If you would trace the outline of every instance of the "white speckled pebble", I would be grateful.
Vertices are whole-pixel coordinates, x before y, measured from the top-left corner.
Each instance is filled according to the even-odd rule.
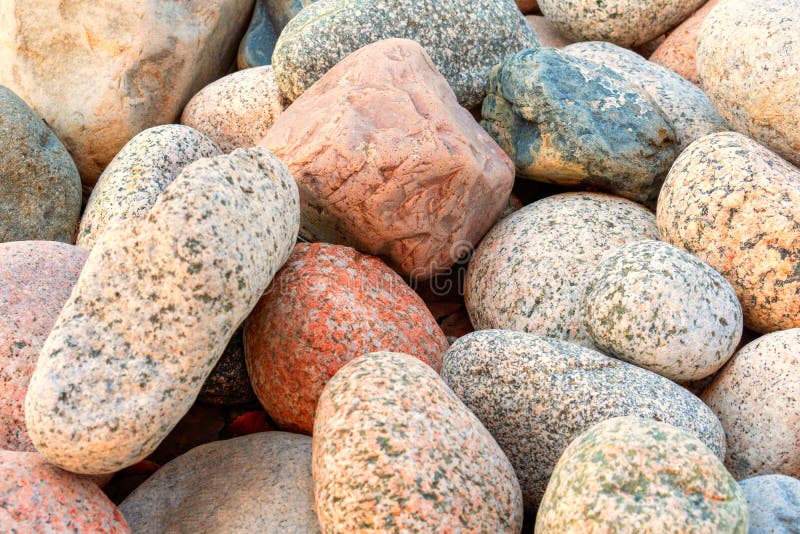
[[[749,534],[797,534],[800,530],[800,480],[783,475],[774,474],[759,476],[740,481],[740,485],[747,500],[750,517]]]

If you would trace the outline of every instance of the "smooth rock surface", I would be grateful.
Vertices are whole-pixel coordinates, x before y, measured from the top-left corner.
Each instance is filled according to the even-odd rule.
[[[303,8],[314,3],[315,0],[263,0],[266,4],[269,18],[277,34],[281,33],[291,19],[295,17]]]
[[[764,475],[740,481],[740,485],[747,500],[749,512],[749,534],[792,534],[800,531],[800,480],[782,475]]]
[[[211,157],[221,154],[219,147],[204,134],[187,126],[175,125],[164,125],[147,129],[131,139],[113,159],[98,180],[88,201],[81,220],[76,244],[90,251],[108,227],[123,220],[137,218],[150,210],[159,196],[180,173],[185,166],[203,157]]]
[[[119,508],[134,532],[143,534],[168,532],[285,533],[319,533],[314,507],[313,484],[311,473],[311,437],[281,432],[264,432],[200,446],[177,458],[164,466],[126,498]]]
[[[728,282],[712,268],[681,249],[660,241],[645,240],[627,245],[599,264],[587,283],[584,299],[586,329],[594,345],[607,354],[652,371],[678,382],[699,380],[716,372],[733,354],[739,343],[743,327],[742,311],[735,292]]]
[[[749,138],[733,132],[723,132],[701,138],[684,151],[673,166],[664,185],[658,202],[657,219],[662,239],[693,254],[722,274],[733,286],[742,305],[746,327],[763,333],[800,326],[800,277],[796,274],[800,260],[800,170]]]
[[[80,213],[81,203],[81,184],[77,169],[65,147],[48,126],[27,104],[8,88],[0,85],[0,193],[0,242],[35,240],[47,240],[71,243]]]
[[[260,143],[287,163],[300,189],[303,228],[301,234],[308,240],[349,245],[359,251],[384,258],[399,273],[421,280],[448,269],[458,258],[454,253],[462,243],[476,244],[503,212],[513,185],[513,167],[507,156],[456,100],[454,94],[420,45],[409,40],[391,39],[374,43],[345,58],[281,114]],[[322,0],[311,7],[327,5],[330,1]]]
[[[248,28],[239,46],[237,57],[237,68],[241,70],[268,65],[270,65],[272,56],[277,39],[276,32],[268,17],[267,0],[255,0],[254,11]]]
[[[537,515],[535,533],[594,532],[746,533],[748,524],[747,504],[741,489],[712,452],[694,436],[669,424],[629,416],[616,418],[599,423],[574,440],[558,462]]]
[[[748,344],[739,351],[702,394],[702,398],[718,416],[725,430],[728,446],[725,465],[738,480],[754,476],[777,473],[800,478],[800,405],[797,401],[800,396],[800,328],[795,328],[765,335]]]
[[[204,383],[198,397],[198,401],[210,404],[228,406],[246,403],[256,400],[256,396],[251,385],[246,366],[242,328],[239,328],[233,335],[219,360]]]
[[[536,34],[540,42],[540,46],[560,48],[574,42],[574,41],[563,36],[558,31],[544,16],[538,15],[528,15],[525,18],[528,25]]]
[[[592,346],[583,325],[584,311],[582,307],[583,291],[589,275],[601,261],[627,243],[644,239],[657,239],[658,231],[653,214],[640,205],[618,197],[596,193],[567,193],[548,197],[525,207],[502,220],[483,239],[468,267],[465,291],[465,302],[475,329],[507,329],[536,333]]]
[[[356,359],[345,366],[331,379],[320,398],[313,434],[313,468],[316,508],[320,526],[323,532],[386,531],[428,531],[434,524],[439,531],[520,533],[523,511],[519,486],[511,464],[487,430],[442,381],[436,372],[413,356],[389,352],[376,352]]]
[[[192,404],[236,328],[246,318],[293,247],[299,224],[299,207],[296,186],[284,164],[263,149],[253,148],[214,158],[204,158],[186,167],[178,178],[161,194],[152,209],[134,225],[117,225],[106,231],[93,249],[72,294],[43,347],[26,396],[26,426],[37,449],[49,462],[79,473],[98,474],[111,472],[138,462],[154,450]]]
[[[536,510],[556,462],[569,444],[576,436],[596,423],[609,418],[626,415],[635,415],[669,423],[693,433],[720,457],[724,457],[725,446],[723,430],[715,416],[701,401],[679,386],[658,375],[583,347],[539,335],[499,330],[485,330],[469,334],[455,342],[445,354],[441,377],[490,431],[514,465],[528,511]]]
[[[535,12],[539,9],[537,0],[516,0],[516,4],[522,13],[531,13]]]
[[[334,66],[350,54],[371,43],[390,38],[401,38],[416,41],[423,47],[455,93],[459,103],[466,108],[472,108],[480,103],[485,93],[487,72],[496,64],[515,52],[539,46],[537,38],[512,0],[320,0],[307,7],[291,20],[279,37],[273,57],[273,62],[279,86],[288,100],[295,100]]]

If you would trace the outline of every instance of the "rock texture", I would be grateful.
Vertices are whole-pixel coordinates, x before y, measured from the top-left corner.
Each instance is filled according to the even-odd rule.
[[[540,42],[540,46],[560,48],[574,42],[574,41],[563,36],[558,31],[544,16],[538,15],[528,15],[525,18],[528,25],[536,34]]]
[[[743,480],[739,483],[747,500],[749,512],[749,534],[788,534],[800,532],[800,480],[782,475],[764,475]]]
[[[719,112],[734,129],[764,144],[784,158],[800,166],[800,103],[800,7],[796,0],[726,0],[707,15],[698,36],[696,60],[701,84]]]
[[[416,41],[424,48],[455,93],[460,104],[467,109],[479,105],[485,93],[487,71],[509,55],[538,45],[537,38],[512,0],[320,0],[302,10],[286,27],[279,37],[272,60],[281,91],[291,100],[295,100],[335,65],[350,54],[367,45],[384,39],[401,38]]]
[[[599,264],[586,287],[584,301],[586,329],[593,343],[604,352],[679,382],[699,380],[716,372],[733,354],[739,344],[743,327],[742,311],[735,292],[728,282],[712,268],[677,247],[658,241],[645,240],[627,245]]]
[[[574,440],[558,462],[537,515],[535,533],[590,532],[712,532],[743,534],[747,533],[748,517],[747,503],[741,489],[716,457],[693,435],[667,424],[634,417],[619,417],[601,422]]]
[[[48,126],[26,103],[10,90],[0,85],[0,193],[0,242],[32,240],[47,240],[71,243],[81,209],[81,184],[77,169],[65,147]]]
[[[302,9],[314,3],[315,0],[262,0],[266,3],[268,16],[276,32],[280,34],[286,26],[290,20],[294,18]]]
[[[535,12],[539,9],[537,0],[516,0],[516,4],[522,13],[531,13]]]
[[[319,533],[314,507],[313,486],[311,471],[311,437],[280,432],[264,432],[200,446],[168,463],[125,499],[119,508],[134,533],[184,532],[269,533]]]
[[[448,345],[443,333],[419,296],[395,273],[377,258],[363,255],[348,247],[317,243],[297,245],[246,322],[245,339],[247,366],[256,394],[270,416],[281,428],[308,434],[312,432],[317,401],[329,379],[346,363],[366,353],[382,350],[400,350],[418,357],[438,372],[441,367],[441,358]]]
[[[237,68],[241,70],[268,65],[270,65],[272,56],[277,39],[276,32],[268,17],[267,0],[255,0],[254,11],[248,28],[239,46],[237,57]]]
[[[219,360],[204,383],[198,397],[198,401],[210,404],[221,405],[235,405],[257,400],[250,381],[246,366],[243,338],[243,329],[241,328],[235,332]]]
[[[386,531],[428,531],[433,524],[440,531],[460,531],[518,533],[522,526],[522,499],[513,468],[500,448],[480,422],[459,400],[432,369],[411,355],[379,351],[354,360],[340,370],[327,385],[320,399],[313,435],[313,469],[316,507],[320,526],[323,532]]]
[[[499,330],[485,330],[468,334],[454,343],[445,355],[441,377],[490,431],[514,465],[528,510],[535,512],[554,467],[566,447],[576,436],[596,423],[609,418],[626,415],[635,415],[669,423],[694,434],[720,457],[724,457],[725,446],[723,430],[715,416],[701,401],[679,386],[655,374],[582,347],[539,335]]]
[[[24,400],[30,378],[33,372],[42,346],[77,280],[87,255],[82,249],[62,243],[41,241],[0,243],[0,341],[0,450],[31,451],[35,450],[27,434],[24,422]]]
[[[0,35],[5,36],[0,46],[0,82],[13,90],[46,120],[73,156],[85,185],[91,188],[108,163],[131,138],[148,127],[175,121],[186,103],[198,90],[226,72],[234,57],[253,5],[253,0],[210,0],[202,2],[164,2],[157,0],[122,2],[107,0],[74,0],[62,2],[47,0],[7,0],[0,7]]]
[[[643,207],[625,199],[597,193],[568,193],[551,196],[529,205],[502,220],[483,239],[469,265],[466,278],[465,301],[472,322],[477,330],[494,328],[526,331],[591,345],[583,324],[583,291],[589,275],[601,261],[627,243],[644,239],[657,239],[658,233],[654,216]]]
[[[192,127],[208,136],[226,153],[238,148],[245,148],[254,146],[263,138],[287,104],[284,100],[277,85],[272,67],[270,65],[240,71],[229,75],[207,86],[194,96],[183,111],[181,123]]]
[[[26,395],[26,426],[37,449],[49,462],[75,472],[95,474],[111,472],[138,462],[152,452],[191,405],[235,330],[247,316],[291,250],[299,224],[298,192],[286,167],[266,150],[255,148],[194,162],[161,194],[150,212],[135,225],[118,225],[105,232],[92,251],[71,296],[44,345]]]
[[[189,127],[177,125],[164,125],[147,129],[131,139],[113,159],[98,180],[87,203],[77,235],[77,245],[90,251],[108,227],[123,220],[141,217],[154,205],[158,197],[179,174],[185,166],[201,158],[215,156],[221,153],[219,147],[207,136]]]
[[[659,199],[657,218],[662,239],[693,254],[722,274],[736,290],[744,312],[745,326],[758,332],[768,332],[800,326],[800,278],[797,274],[797,267],[800,262],[800,170],[745,136],[731,132],[711,134],[695,142],[678,158],[668,176]]]
[[[725,465],[737,479],[776,473],[800,478],[800,406],[797,401],[800,396],[800,329],[795,328],[762,336],[741,349],[702,394],[702,398],[718,416],[725,430],[728,446]]]
[[[420,45],[407,40],[392,39],[370,44],[343,60],[280,115],[261,143],[288,164],[300,190],[304,237],[310,240],[348,245],[366,253],[382,257],[401,274],[423,279],[449,268],[458,258],[453,255],[461,243],[476,244],[503,211],[513,184],[513,164],[491,138],[457,102],[452,92]],[[330,5],[332,0],[322,0],[311,7]]]

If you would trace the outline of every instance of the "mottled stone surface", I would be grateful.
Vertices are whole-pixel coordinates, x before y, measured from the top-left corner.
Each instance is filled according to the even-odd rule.
[[[0,524],[5,532],[17,533],[40,532],[95,532],[127,534],[131,532],[122,515],[116,507],[91,480],[64,471],[47,463],[37,453],[0,450]]]
[[[24,422],[24,401],[28,383],[35,367],[39,352],[79,276],[87,255],[82,249],[62,243],[42,241],[0,243],[0,332],[0,449],[24,451],[34,451],[33,445],[28,437]]]
[[[742,348],[704,391],[701,397],[718,416],[725,430],[728,446],[725,465],[738,480],[758,475],[777,473],[800,478],[800,363],[800,329],[795,328],[765,335]]]
[[[50,240],[71,243],[81,207],[81,184],[77,169],[65,147],[48,126],[26,103],[10,90],[0,84],[0,201],[0,242],[32,240]]]
[[[234,405],[246,403],[256,399],[247,371],[245,359],[242,328],[235,332],[219,360],[206,380],[198,396],[199,401],[211,404],[222,405]]]
[[[703,23],[698,37],[696,59],[701,84],[719,112],[734,129],[766,145],[782,157],[800,166],[800,66],[800,6],[796,0],[726,0],[710,12]]]
[[[168,532],[285,533],[319,533],[315,514],[311,468],[311,437],[281,432],[264,432],[200,446],[168,463],[125,499],[119,507],[133,532],[144,534]]]
[[[295,17],[303,8],[314,3],[315,0],[263,0],[266,4],[269,18],[276,32],[280,34],[291,19]]]
[[[674,130],[679,153],[683,151],[690,143],[708,134],[728,130],[727,125],[717,112],[704,92],[686,80],[666,68],[648,61],[638,54],[610,43],[600,42],[581,42],[564,47],[564,52],[603,64],[629,82],[646,91],[665,114]]]
[[[764,475],[740,481],[740,485],[747,500],[749,512],[749,534],[791,534],[800,532],[800,480],[783,475]]]
[[[469,264],[466,281],[465,300],[473,325],[478,329],[494,328],[526,331],[591,345],[583,325],[582,298],[587,277],[603,259],[627,243],[647,238],[657,239],[658,231],[653,214],[641,206],[625,199],[597,193],[566,193],[552,196],[529,205],[500,221],[484,238]]]
[[[544,16],[538,15],[528,15],[525,18],[528,25],[536,34],[540,42],[540,46],[560,48],[574,42],[574,41],[563,36],[558,31]]]
[[[239,46],[237,57],[237,66],[239,70],[270,65],[272,56],[277,39],[276,32],[268,17],[267,0],[255,0],[254,11],[248,28]]]
[[[421,279],[448,269],[458,258],[454,253],[462,243],[476,244],[502,213],[513,185],[513,167],[507,156],[456,100],[454,94],[420,45],[409,40],[391,39],[374,43],[345,58],[281,114],[260,145],[266,147],[287,163],[300,189],[304,237],[310,240],[342,244],[385,259],[399,273]],[[311,7],[331,4],[330,0],[322,0]]]
[[[728,282],[712,268],[681,249],[660,241],[645,240],[627,245],[600,263],[591,275],[585,291],[584,304],[586,329],[594,345],[605,353],[647,369],[679,382],[694,381],[713,374],[732,356],[738,345],[743,329],[742,311],[735,292]]]
[[[800,262],[800,170],[749,138],[733,132],[723,132],[704,137],[694,143],[677,159],[666,180],[658,203],[657,218],[662,239],[690,252],[722,274],[733,286],[742,305],[746,327],[759,332],[768,332],[800,326],[800,278],[797,273]]]
[[[433,62],[452,88],[462,106],[470,108],[479,104],[485,94],[488,70],[506,57],[518,51],[538,46],[536,35],[528,26],[513,0],[320,0],[302,10],[287,26],[279,37],[273,57],[273,63],[280,88],[290,100],[294,100],[345,57],[368,44],[391,38],[403,38],[418,42],[430,56]]]
[[[111,472],[135,463],[151,453],[191,405],[238,325],[244,320],[292,249],[300,222],[297,189],[285,165],[262,148],[236,150],[230,155],[202,159],[188,166],[160,196],[151,210],[134,225],[116,225],[105,232],[90,254],[79,279],[42,350],[26,396],[26,425],[35,447],[48,461],[71,471],[94,474]]]
[[[438,372],[441,367],[441,358],[448,345],[444,335],[422,300],[403,280],[379,259],[359,253],[352,248],[321,243],[296,245],[285,266],[279,271],[245,324],[245,344],[248,370],[256,393],[269,415],[281,428],[311,434],[317,401],[329,379],[346,363],[366,353],[382,350],[400,350],[418,357]]]
[[[518,533],[522,526],[522,499],[513,468],[492,436],[432,369],[414,357],[402,353],[376,352],[353,360],[331,379],[320,398],[313,434],[313,469],[317,515],[323,532],[388,531],[429,531],[434,524],[441,532],[460,531]]]
[[[97,181],[85,208],[78,232],[77,245],[90,250],[109,226],[122,220],[136,218],[148,211],[155,203],[158,197],[179,174],[185,166],[201,158],[215,156],[221,153],[219,147],[207,136],[189,127],[171,124],[154,127],[141,132],[128,142],[114,158]]]
[[[712,452],[693,435],[668,424],[630,416],[602,421],[574,440],[558,462],[537,515],[535,533],[594,532],[746,533],[748,524],[747,504],[741,489]]]
[[[630,47],[644,44],[658,37],[679,24],[703,4],[704,0],[538,0],[540,10],[564,35],[576,41],[608,41],[621,46]]]
[[[72,155],[85,185],[91,188],[105,167],[130,139],[148,127],[175,121],[186,103],[198,90],[225,73],[232,62],[252,9],[253,0],[206,0],[202,2],[164,2],[160,0],[141,0],[126,2],[110,0],[5,0],[0,6],[0,82],[13,90],[47,121]]]
[[[554,467],[567,445],[580,433],[601,420],[624,415],[635,415],[669,423],[694,433],[722,459],[725,449],[723,430],[715,416],[701,401],[679,386],[653,373],[580,346],[535,334],[498,330],[485,330],[469,334],[456,341],[445,354],[441,377],[491,432],[514,465],[528,510],[535,512]]]

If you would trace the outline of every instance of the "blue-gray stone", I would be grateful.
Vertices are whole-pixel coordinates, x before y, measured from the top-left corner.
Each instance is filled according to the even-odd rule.
[[[270,65],[277,38],[276,32],[267,15],[267,6],[264,0],[256,0],[253,15],[249,27],[240,44],[237,57],[237,65],[239,70],[261,66]]]
[[[749,534],[800,534],[800,480],[788,476],[777,474],[771,474],[749,478],[739,483],[747,500],[750,517]]]
[[[301,10],[309,5],[313,4],[317,0],[265,0],[268,16],[276,33],[280,34],[292,18],[294,18]]]

